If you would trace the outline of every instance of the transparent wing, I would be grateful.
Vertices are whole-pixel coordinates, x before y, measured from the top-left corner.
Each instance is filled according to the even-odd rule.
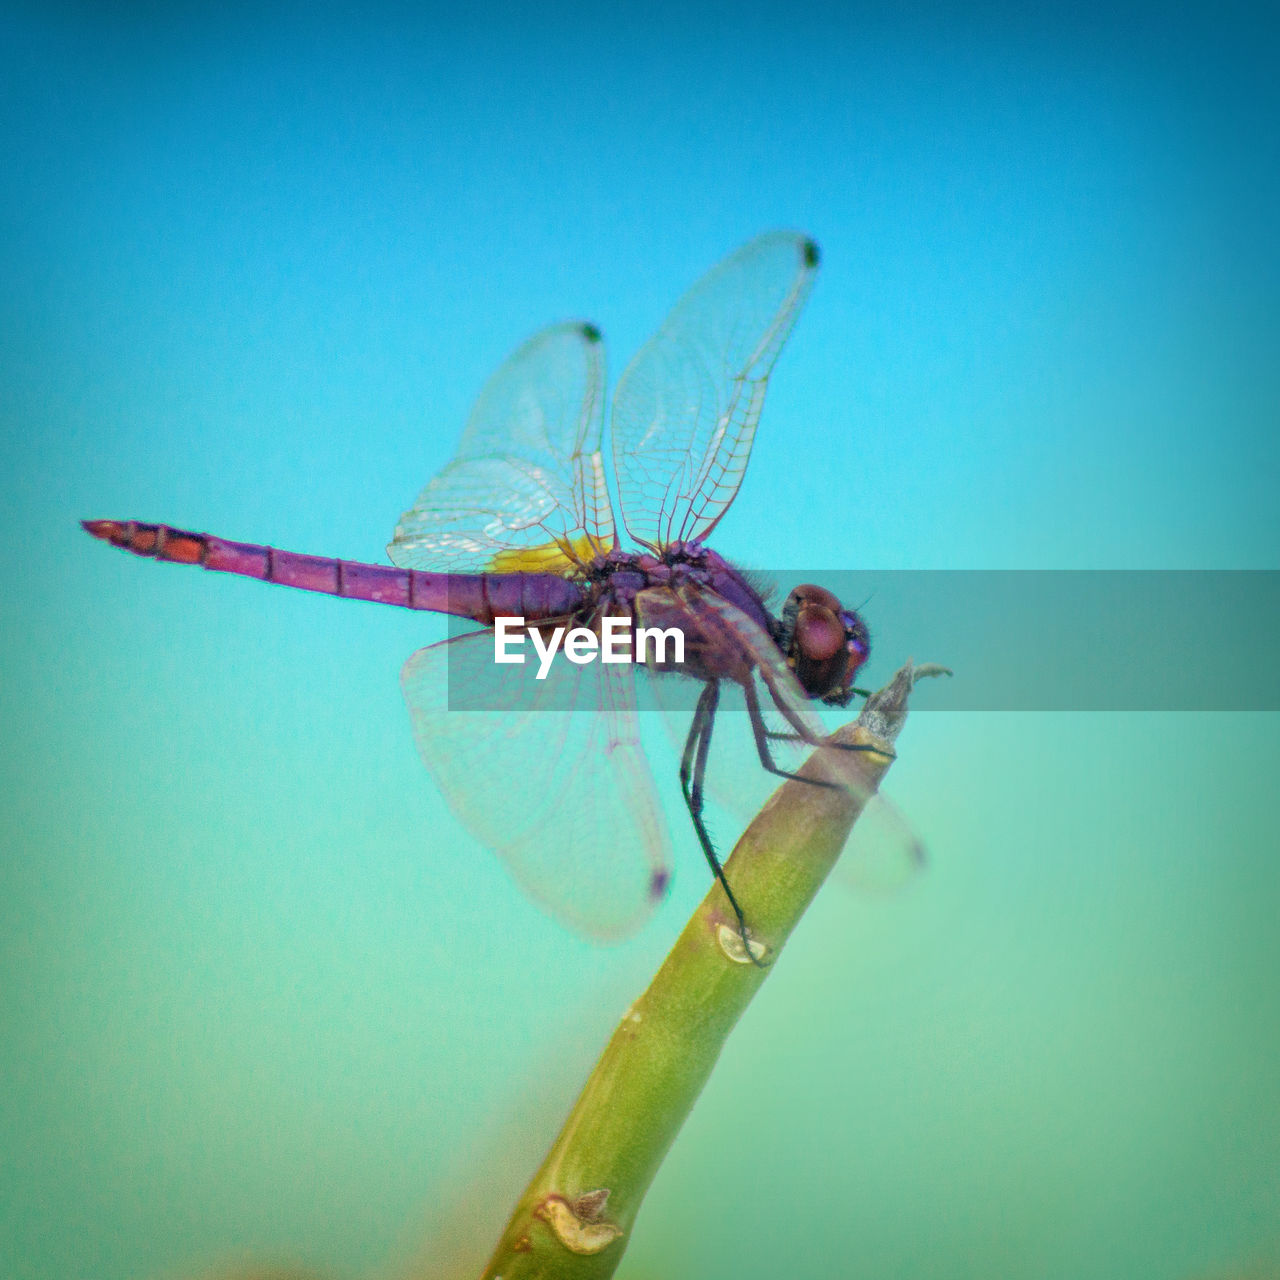
[[[588,324],[558,324],[536,335],[511,355],[486,384],[469,418],[454,460],[427,484],[413,507],[403,514],[387,551],[392,562],[403,568],[461,572],[563,571],[614,544],[614,523],[600,452],[604,389],[604,357],[599,332]]]
[[[476,838],[501,856],[524,892],[579,933],[600,938],[618,938],[636,930],[661,898],[669,881],[670,853],[668,832],[638,735],[631,668],[595,663],[579,667],[558,658],[544,682],[521,678],[535,668],[494,665],[492,631],[470,633],[417,651],[404,665],[402,683],[419,752],[454,813]]]
[[[793,773],[816,751],[811,740],[823,741],[829,732],[770,637],[751,618],[711,591],[685,590],[678,593],[690,627],[696,626],[711,645],[735,647],[750,670],[756,701],[769,736],[767,745],[775,765]],[[853,791],[865,804],[838,868],[838,875],[863,890],[892,890],[910,879],[925,861],[922,845],[905,818],[886,797],[863,787],[847,767],[847,752],[829,747],[827,778]],[[750,821],[782,779],[766,770],[760,761],[743,686],[727,680],[723,684],[712,737],[705,787],[707,796],[741,823]],[[683,749],[699,684],[684,677],[653,673],[649,683],[677,752]],[[637,612],[643,622],[647,592],[637,597]]]
[[[771,369],[807,295],[819,259],[816,244],[802,235],[775,231],[751,241],[710,272],[677,304],[658,333],[637,354],[618,383],[612,418],[612,450],[622,518],[634,540],[654,547],[706,537],[734,499],[745,472]]]

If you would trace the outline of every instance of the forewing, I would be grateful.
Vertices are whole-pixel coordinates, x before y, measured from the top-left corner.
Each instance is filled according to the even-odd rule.
[[[660,330],[637,354],[618,383],[612,418],[612,450],[623,522],[634,540],[655,547],[706,537],[734,499],[746,469],[771,369],[806,297],[819,260],[815,243],[802,235],[777,231],[756,238],[713,269],[675,307]]]
[[[401,517],[387,555],[399,567],[450,572],[563,571],[614,544],[614,522],[600,453],[604,390],[604,346],[593,326],[575,323],[555,326],[537,334],[511,355],[486,384],[469,418],[454,460],[429,482],[414,505]]]
[[[402,683],[419,752],[454,813],[476,838],[500,855],[525,893],[576,931],[595,938],[618,938],[635,930],[663,897],[669,878],[669,837],[649,767],[639,743],[631,670],[594,662],[582,668],[558,658],[544,682],[514,678],[529,667],[494,667],[492,632],[480,630],[419,650],[404,664]],[[450,708],[450,682],[476,710]]]

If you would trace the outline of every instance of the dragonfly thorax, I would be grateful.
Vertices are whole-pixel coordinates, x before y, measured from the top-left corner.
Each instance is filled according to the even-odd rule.
[[[707,596],[726,602],[753,623],[766,644],[771,644],[779,624],[769,611],[762,596],[743,573],[717,553],[697,542],[676,542],[655,551],[629,552],[616,549],[595,559],[587,570],[586,597],[578,615],[584,626],[598,626],[602,617],[619,614],[630,616],[636,625],[663,630],[675,628],[684,633],[686,661],[652,667],[656,671],[672,670],[702,681],[749,679],[754,664],[737,645],[720,644],[721,627],[714,622],[714,607],[708,614]]]

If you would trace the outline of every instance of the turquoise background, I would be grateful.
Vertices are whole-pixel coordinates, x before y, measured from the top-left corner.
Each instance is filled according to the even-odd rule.
[[[89,541],[80,517],[149,518],[316,553],[379,561],[398,515],[446,458],[482,380],[517,342],[550,320],[586,316],[603,326],[617,371],[688,284],[736,245],[771,225],[803,227],[823,244],[824,269],[775,378],[749,477],[716,545],[744,561],[850,568],[1279,568],[1277,39],[1258,8],[922,9],[894,18],[851,7],[578,5],[503,11],[65,5],[5,7],[0,84],[0,724],[0,1275],[26,1280],[190,1276],[243,1259],[294,1260],[343,1277],[464,1274],[478,1265],[606,1037],[706,887],[706,869],[682,826],[673,896],[646,930],[621,948],[594,949],[537,912],[454,822],[416,758],[396,677],[406,655],[445,632],[441,621],[139,562]],[[1259,1277],[1280,1267],[1280,826],[1272,809],[1280,732],[1275,714],[931,714],[912,717],[890,789],[931,846],[930,871],[887,899],[827,888],[740,1027],[650,1194],[623,1276]],[[1187,616],[1185,679],[1213,666]]]

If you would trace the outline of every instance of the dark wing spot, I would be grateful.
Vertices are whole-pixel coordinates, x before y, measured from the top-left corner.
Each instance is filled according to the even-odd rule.
[[[664,868],[654,872],[651,877],[649,888],[650,899],[655,902],[661,900],[665,895],[670,882],[670,872]]]
[[[806,238],[803,244],[802,250],[803,260],[806,267],[813,268],[819,264],[820,258],[820,251],[818,245],[814,240]]]
[[[600,330],[593,324],[586,322],[581,325],[581,334],[586,341],[592,343],[596,343],[600,341],[602,336]]]

